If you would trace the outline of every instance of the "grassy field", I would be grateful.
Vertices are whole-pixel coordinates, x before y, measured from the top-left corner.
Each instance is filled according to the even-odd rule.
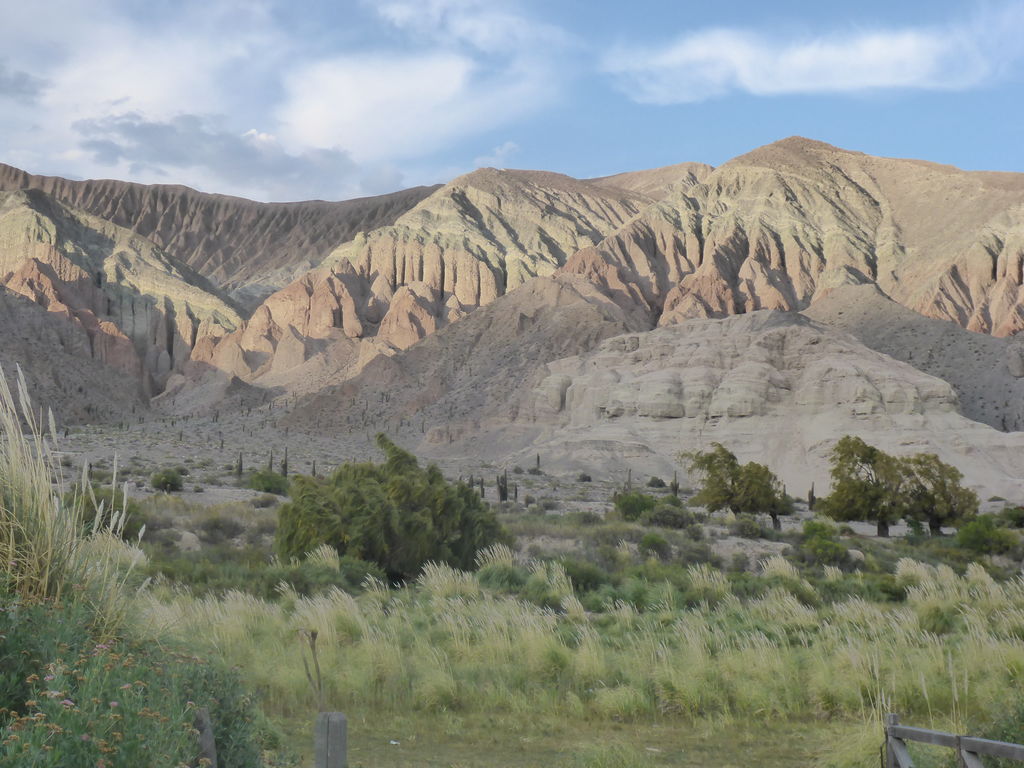
[[[849,535],[813,521],[782,535],[763,530],[754,520],[711,522],[676,499],[673,514],[685,517],[686,527],[672,530],[585,513],[545,516],[541,504],[502,516],[528,547],[493,546],[479,553],[473,571],[429,563],[410,584],[388,584],[380,569],[321,546],[300,564],[268,559],[274,509],[238,502],[197,510],[175,497],[154,497],[144,511],[152,528],[142,547],[118,537],[119,515],[86,525],[80,498],[58,497],[50,481],[58,469],[39,425],[23,436],[9,391],[0,390],[0,765],[62,768],[177,767],[194,759],[193,712],[210,708],[224,768],[271,766],[310,765],[311,729],[318,706],[349,715],[351,766],[567,766],[571,768],[636,768],[670,766],[877,766],[881,715],[892,710],[913,725],[1019,740],[1024,734],[1024,583],[1011,560],[976,562],[949,537],[883,542],[858,541],[854,559]],[[772,553],[753,563],[740,551],[728,563],[712,550],[738,521]],[[195,531],[198,552],[178,551],[181,522]],[[919,751],[918,765],[939,768],[949,756]],[[998,529],[1017,546],[1021,535],[1010,526]]]

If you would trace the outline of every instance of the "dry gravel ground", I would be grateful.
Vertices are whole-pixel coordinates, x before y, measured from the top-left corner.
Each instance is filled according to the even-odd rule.
[[[184,467],[189,470],[182,492],[173,495],[188,504],[210,507],[236,503],[256,506],[264,493],[237,487],[233,467],[241,451],[245,468],[265,467],[273,449],[275,470],[279,470],[286,445],[291,473],[309,473],[315,460],[321,474],[346,461],[379,461],[382,457],[371,436],[347,434],[332,438],[285,431],[275,427],[267,412],[214,420],[210,418],[150,420],[123,428],[91,426],[74,429],[59,440],[65,485],[79,479],[84,461],[101,471],[111,471],[116,455],[120,478],[127,481],[130,496],[142,500],[156,495],[149,482],[150,473],[165,467]],[[495,478],[508,469],[510,485],[518,485],[518,500],[523,505],[528,495],[554,515],[587,512],[602,516],[612,507],[611,496],[631,478],[633,488],[658,495],[667,491],[645,487],[648,477],[631,474],[626,467],[608,477],[595,474],[592,482],[579,482],[577,475],[531,474],[480,462],[440,461],[439,465],[448,478],[485,478],[485,498],[497,502]],[[715,554],[728,564],[736,554],[745,554],[752,564],[783,551],[787,543],[730,536],[724,515],[715,514],[705,524],[705,532]],[[519,537],[520,550],[566,555],[578,546],[572,538],[544,534]],[[793,517],[783,519],[783,531],[797,530],[812,515],[801,500]],[[857,536],[874,536],[873,523],[851,523]],[[174,526],[184,532],[190,529],[187,519],[176,519]],[[983,509],[1001,509],[1003,501],[983,503]],[[907,528],[900,524],[891,529],[894,536],[902,535]]]

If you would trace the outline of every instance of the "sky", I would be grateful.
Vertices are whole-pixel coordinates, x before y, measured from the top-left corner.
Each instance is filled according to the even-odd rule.
[[[630,0],[227,0],[0,0],[0,161],[35,173],[177,184],[261,200],[344,199],[448,180],[481,166],[548,169],[583,178],[691,161],[719,164],[762,145],[796,134],[871,154],[921,158],[974,170],[1024,171],[1024,0],[860,0],[856,3],[744,0]]]

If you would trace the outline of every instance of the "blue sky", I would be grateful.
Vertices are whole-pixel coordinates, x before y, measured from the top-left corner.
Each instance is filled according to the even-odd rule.
[[[971,169],[1024,170],[1024,0],[797,2],[634,0],[628,3],[593,0],[133,0],[0,0],[0,160],[37,173],[173,183],[264,200],[337,199],[446,180],[481,165],[550,169],[583,178],[692,160],[717,163],[794,133],[873,154],[923,158]]]

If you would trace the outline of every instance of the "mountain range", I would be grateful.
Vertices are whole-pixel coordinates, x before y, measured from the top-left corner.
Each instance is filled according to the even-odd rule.
[[[741,458],[768,461],[796,493],[827,482],[827,451],[842,434],[856,434],[896,452],[931,450],[958,465],[976,487],[1006,496],[1024,490],[1024,349],[1024,173],[970,172],[926,162],[874,157],[794,136],[713,167],[695,162],[595,179],[576,179],[550,172],[483,168],[440,185],[345,202],[259,203],[176,187],[39,177],[0,164],[0,365],[20,364],[35,390],[66,421],[119,421],[130,408],[177,415],[227,413],[248,403],[277,400],[281,427],[320,433],[387,431],[422,453],[512,462],[542,454],[548,467],[570,471],[623,465],[670,473],[679,452],[723,441]]]

